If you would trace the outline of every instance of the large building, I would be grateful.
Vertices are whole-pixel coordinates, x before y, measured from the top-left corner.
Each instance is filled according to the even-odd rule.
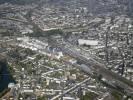
[[[98,41],[96,40],[91,40],[79,39],[78,42],[79,45],[83,45],[92,46],[97,46],[98,45]]]

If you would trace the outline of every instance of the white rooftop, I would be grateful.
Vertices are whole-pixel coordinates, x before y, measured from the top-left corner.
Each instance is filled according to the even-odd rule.
[[[85,45],[83,44],[87,45],[96,46],[98,45],[98,41],[96,40],[89,40],[79,39],[78,41],[79,45]]]

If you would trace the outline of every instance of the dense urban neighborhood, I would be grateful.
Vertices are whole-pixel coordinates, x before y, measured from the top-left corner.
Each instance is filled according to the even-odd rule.
[[[132,14],[133,16],[132,0],[17,0],[0,0],[0,100],[133,100],[133,21]]]

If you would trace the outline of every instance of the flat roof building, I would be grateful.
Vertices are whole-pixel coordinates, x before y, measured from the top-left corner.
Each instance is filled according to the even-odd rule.
[[[89,40],[79,39],[78,42],[79,45],[84,45],[93,46],[97,46],[98,45],[98,41],[96,40]]]

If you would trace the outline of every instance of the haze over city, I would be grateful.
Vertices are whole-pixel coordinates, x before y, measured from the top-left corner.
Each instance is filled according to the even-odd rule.
[[[0,0],[0,100],[133,100],[133,17],[133,0]]]

